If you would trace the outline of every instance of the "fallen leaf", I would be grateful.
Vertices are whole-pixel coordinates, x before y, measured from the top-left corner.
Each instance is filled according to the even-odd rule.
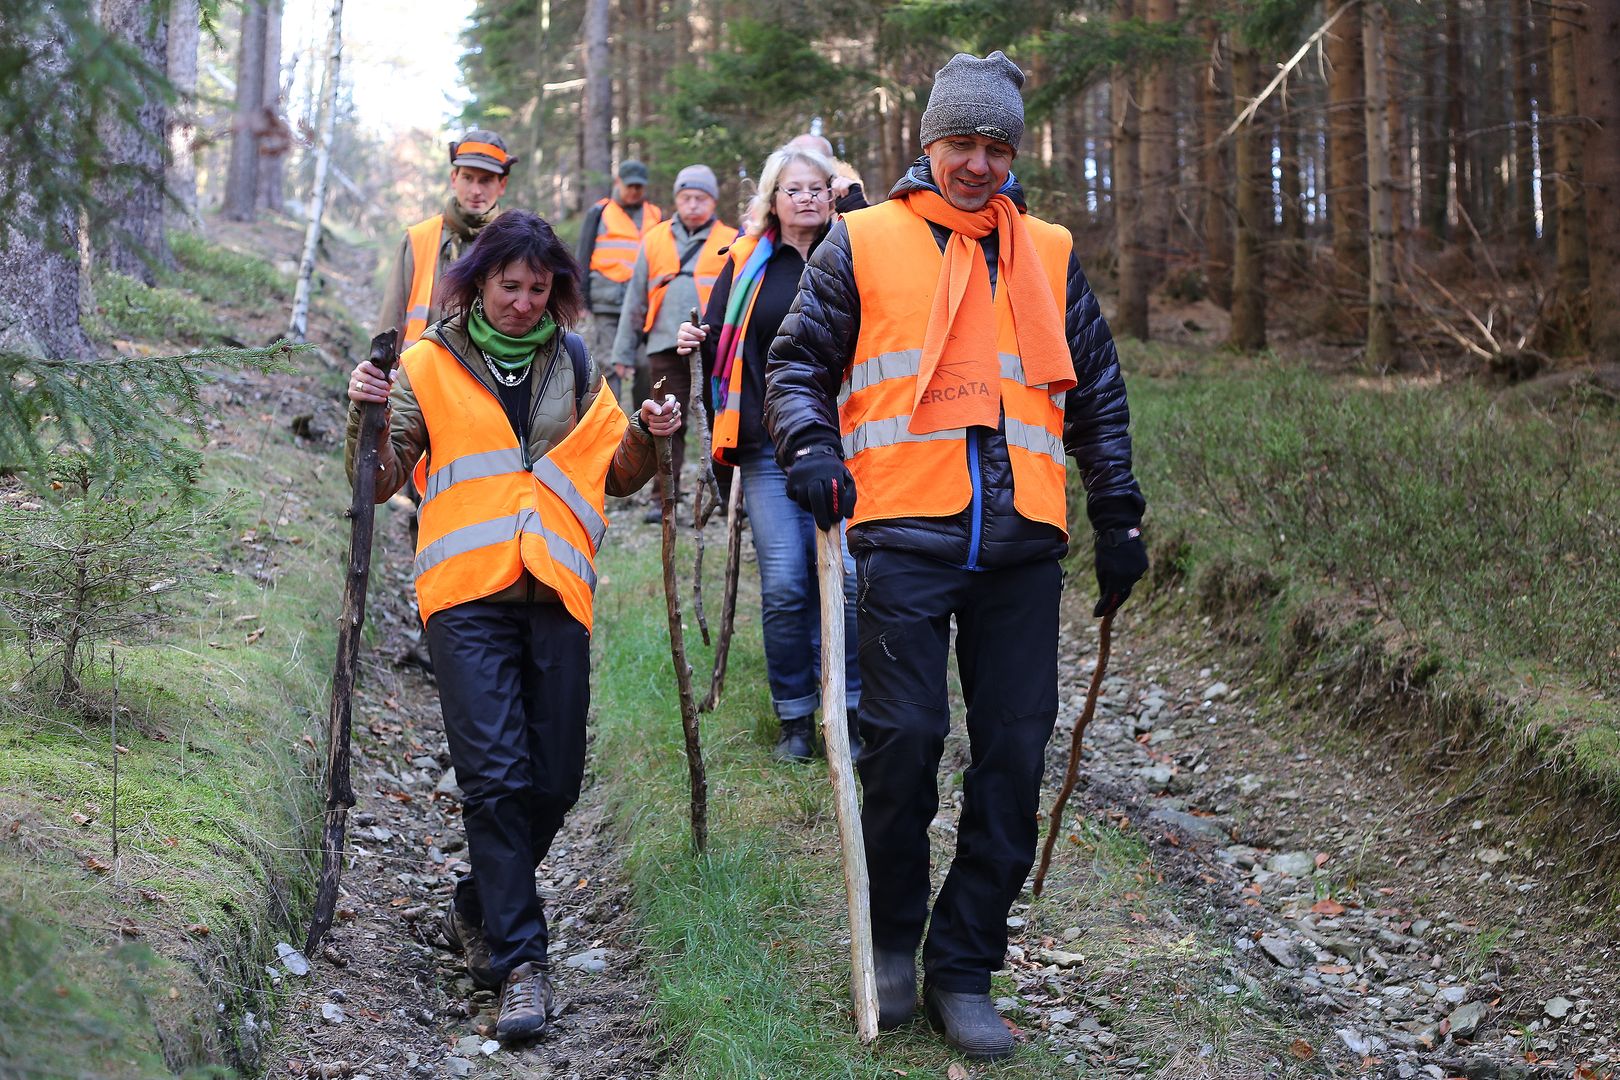
[[[107,873],[112,869],[111,865],[93,856],[87,856],[84,860],[83,865],[88,869],[96,873],[101,874]]]
[[[1344,905],[1329,897],[1318,901],[1309,909],[1312,914],[1335,917],[1343,914],[1346,910]]]
[[[197,923],[186,926],[186,932],[194,936],[204,937],[209,935],[211,931],[207,925],[201,923]]]
[[[948,1080],[968,1080],[969,1074],[966,1068],[958,1063],[953,1063],[949,1066],[947,1074]]]
[[[180,844],[178,837],[172,836],[162,838],[161,843],[170,848],[177,848]]]
[[[313,739],[308,733],[304,733],[301,737],[301,741],[312,749],[316,749],[316,745]]]
[[[1290,1052],[1297,1060],[1306,1061],[1315,1056],[1315,1049],[1305,1039],[1295,1039],[1290,1047]]]
[[[265,627],[259,627],[245,636],[245,644],[252,644],[259,640],[265,634]]]
[[[121,755],[127,754],[130,752],[128,748],[120,744],[115,743],[114,748],[115,752]]]
[[[1331,857],[1326,853],[1318,853],[1315,857],[1315,865],[1319,870],[1326,865]]]
[[[142,931],[134,922],[126,917],[125,918],[114,921],[113,926],[123,936],[132,938],[141,936]]]
[[[74,823],[82,827],[90,824],[94,820],[86,815],[75,811],[71,816]]]
[[[1322,974],[1326,974],[1341,975],[1349,973],[1351,969],[1350,965],[1336,964],[1325,964],[1316,966],[1315,970]]]

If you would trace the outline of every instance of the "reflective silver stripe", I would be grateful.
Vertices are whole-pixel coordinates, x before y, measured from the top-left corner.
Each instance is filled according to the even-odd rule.
[[[607,247],[627,249],[634,251],[639,250],[641,245],[640,240],[615,238],[606,236],[601,236],[596,239],[595,244],[596,249]]]
[[[1052,458],[1060,466],[1065,465],[1064,450],[1061,439],[1043,427],[1025,422],[1011,417],[1005,417],[1006,440],[1009,446],[1016,446],[1028,451]]]
[[[429,476],[423,499],[424,505],[441,494],[452,485],[466,481],[523,471],[522,454],[515,447],[465,455],[452,461]]]
[[[705,286],[711,286],[717,281],[718,275],[695,275],[695,281],[700,287]]]
[[[599,549],[605,535],[607,524],[604,518],[588,501],[569,477],[548,458],[543,457],[531,467],[534,477],[560,498],[585,528],[590,537],[593,549]]]
[[[882,354],[852,367],[849,379],[841,390],[839,398],[840,405],[844,404],[853,394],[890,379],[914,377],[920,372],[921,349],[908,349]],[[1026,385],[1021,358],[1015,354],[998,353],[998,362],[1002,379]],[[1062,395],[1053,394],[1054,402],[1061,404]]]
[[[512,540],[522,531],[543,537],[553,559],[567,570],[586,582],[594,593],[598,579],[588,555],[581,552],[563,538],[545,528],[540,516],[533,510],[525,509],[518,513],[467,526],[453,531],[431,543],[417,555],[414,567],[415,576],[419,578],[434,567],[453,557]]]
[[[417,305],[408,309],[406,313],[407,319],[421,319],[426,320],[429,314],[429,307],[426,305]]]
[[[905,443],[916,443],[941,440],[964,439],[966,428],[960,427],[920,434],[911,432],[908,428],[910,414],[870,421],[858,425],[855,430],[842,438],[845,459],[850,458],[865,450]]]
[[[455,556],[511,540],[517,534],[524,515],[531,511],[523,512],[469,525],[452,531],[429,544],[416,556],[413,573],[418,578],[437,565]]]

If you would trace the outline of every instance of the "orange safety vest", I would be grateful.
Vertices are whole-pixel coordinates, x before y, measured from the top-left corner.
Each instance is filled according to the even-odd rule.
[[[682,272],[673,229],[674,218],[656,225],[646,234],[643,244],[648,260],[648,309],[643,328],[643,333],[651,333],[670,282]],[[706,308],[711,290],[725,262],[725,256],[720,252],[738,236],[737,230],[716,219],[698,255],[695,268],[691,271],[697,288],[700,309]]]
[[[738,344],[728,384],[726,403],[714,417],[712,428],[712,455],[715,461],[727,465],[736,465],[734,450],[738,447],[740,433],[740,407],[743,388],[744,370],[743,343],[760,291],[756,288],[737,328]],[[758,244],[758,236],[747,235],[737,239],[730,248],[728,256],[732,264],[732,289],[736,288],[738,278]],[[719,334],[722,327],[711,327],[709,332]]]
[[[928,223],[898,198],[844,216],[862,315],[854,358],[840,390],[840,421],[844,455],[859,494],[852,524],[881,519],[951,516],[968,507],[972,494],[963,427],[919,434],[909,430],[923,345],[943,256]],[[1067,530],[1063,435],[1064,394],[1025,384],[1008,294],[998,288],[995,295],[1003,423],[1013,479],[1015,508],[1021,516]],[[1072,238],[1065,228],[1023,215],[1059,309],[1063,311]]]
[[[437,266],[443,227],[443,214],[439,214],[409,227],[407,233],[413,260],[413,277],[407,302],[406,319],[400,347],[402,351],[418,341],[427,328],[437,277]]]
[[[437,611],[501,592],[519,580],[524,570],[557,592],[569,613],[590,630],[597,577],[593,561],[608,524],[605,514],[605,478],[629,421],[603,380],[574,430],[537,461],[529,464],[500,400],[447,349],[428,338],[401,357],[427,428],[429,452],[416,469],[423,490],[414,573],[420,615],[424,623]]]
[[[602,198],[596,205],[603,208],[589,266],[590,270],[618,283],[628,282],[632,276],[635,260],[646,232],[660,223],[662,216],[660,208],[648,202],[642,204],[642,222],[639,229],[626,210],[612,199]]]

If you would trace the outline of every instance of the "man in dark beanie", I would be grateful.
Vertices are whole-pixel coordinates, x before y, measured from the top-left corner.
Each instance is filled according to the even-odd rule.
[[[1064,228],[1030,216],[1010,168],[1023,134],[1022,72],[999,51],[983,58],[958,53],[939,71],[919,129],[924,152],[880,205],[846,215],[814,251],[769,356],[764,409],[791,495],[827,529],[848,518],[848,542],[858,566],[863,812],[881,1028],[890,1029],[910,1019],[916,1007],[916,950],[923,943],[923,1003],[930,1023],[971,1058],[998,1058],[1012,1053],[1012,1037],[989,1000],[991,973],[1005,963],[1007,915],[1034,860],[1045,749],[1056,719],[1061,561],[1069,547],[1065,452],[1076,459],[1087,494],[1101,617],[1122,605],[1148,565],[1139,529],[1145,503],[1132,472],[1126,396],[1113,341]],[[930,914],[929,825],[938,810],[937,772],[950,722],[946,674],[953,617],[970,744],[955,857]]]

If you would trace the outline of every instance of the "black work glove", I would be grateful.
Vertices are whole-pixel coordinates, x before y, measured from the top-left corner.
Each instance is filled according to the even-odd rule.
[[[1095,540],[1095,566],[1100,596],[1094,611],[1094,617],[1100,618],[1114,613],[1131,594],[1133,587],[1148,570],[1148,558],[1138,527],[1098,531]]]
[[[797,504],[812,515],[818,528],[824,531],[832,528],[840,521],[852,516],[856,503],[856,493],[853,477],[832,446],[818,445],[799,450],[788,471],[786,488],[789,495]]]

